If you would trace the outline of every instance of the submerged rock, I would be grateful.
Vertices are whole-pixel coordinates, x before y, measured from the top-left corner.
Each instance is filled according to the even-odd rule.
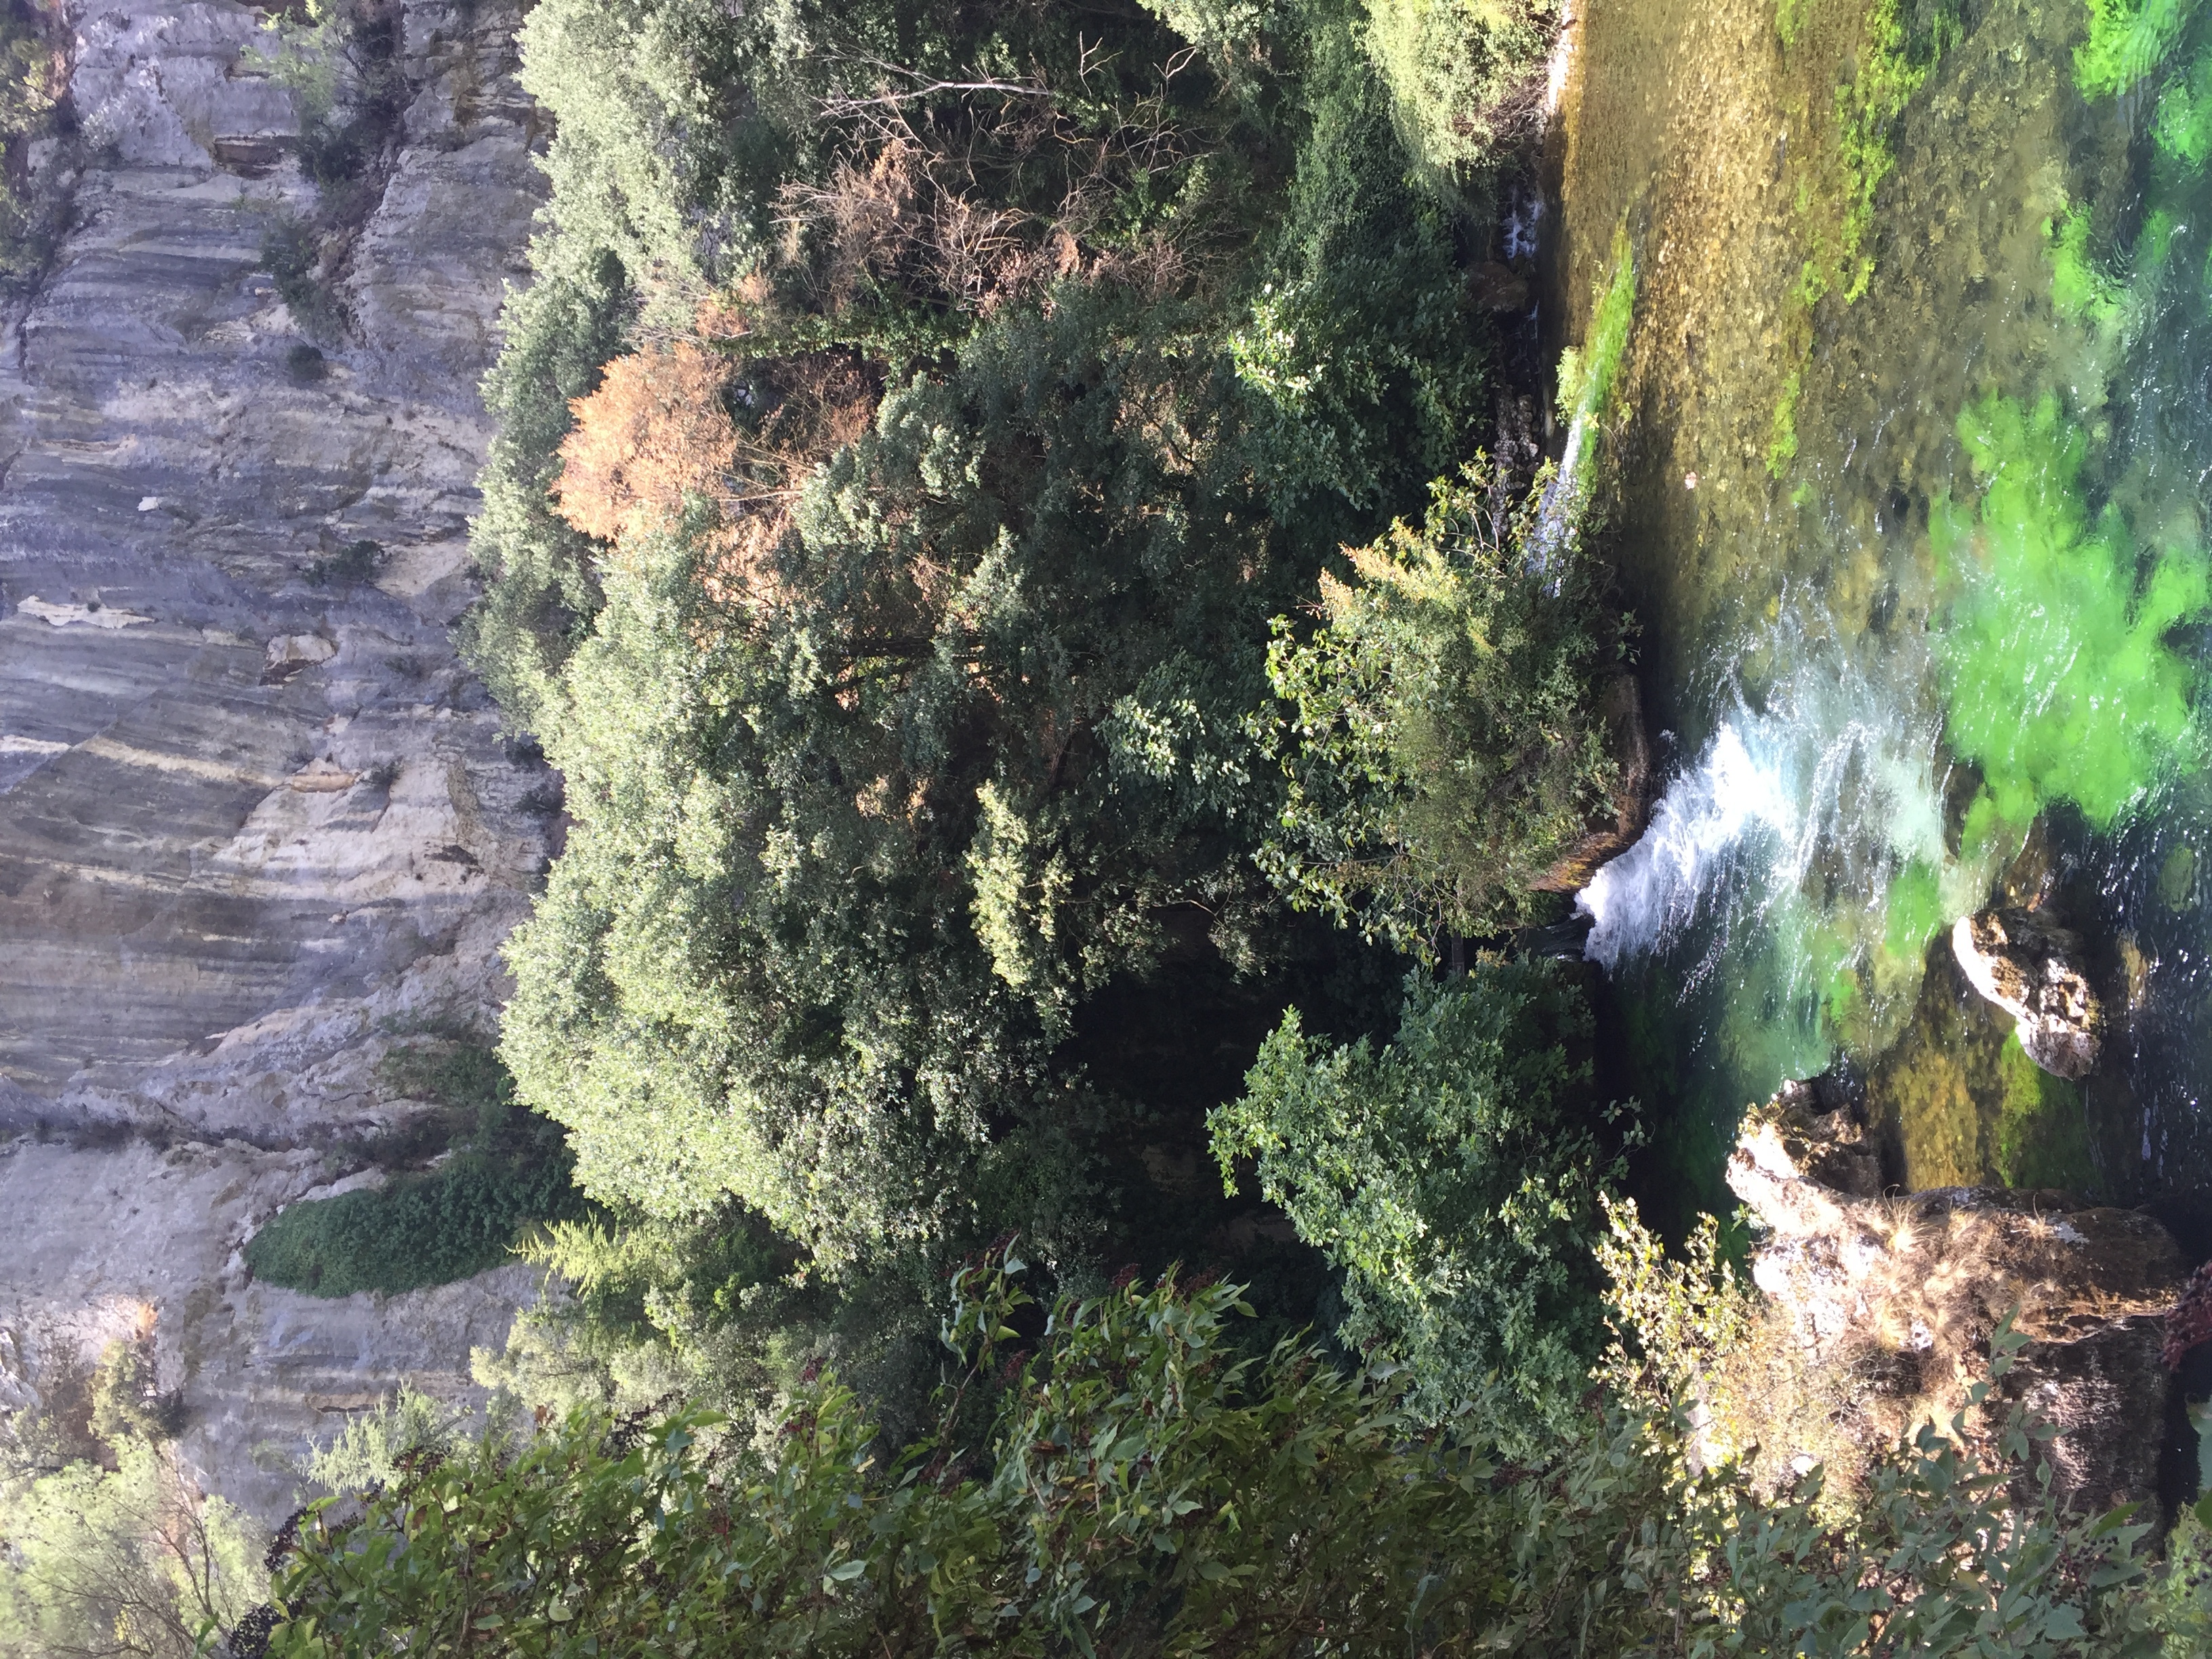
[[[1850,1431],[1871,1445],[1891,1443],[1924,1422],[1947,1425],[1986,1367],[1989,1338],[2009,1313],[2029,1343],[1999,1387],[2057,1431],[2045,1449],[2059,1493],[2086,1509],[2154,1493],[2172,1380],[2160,1358],[2164,1315],[2179,1296],[2187,1266],[2166,1229],[2140,1212],[2087,1204],[2066,1192],[1955,1188],[1885,1197],[1868,1188],[1873,1155],[1851,1109],[1820,1111],[1809,1085],[1793,1085],[1747,1116],[1727,1180],[1766,1232],[1753,1255],[1753,1278],[1791,1328],[1798,1367],[1851,1380]]]
[[[2039,1066],[2057,1076],[2078,1081],[2095,1066],[2103,1036],[2104,1015],[2099,997],[2077,963],[2081,945],[2075,936],[2033,911],[2002,908],[1960,919],[1952,933],[1953,951],[1969,981],[1982,995],[2015,1017],[2021,1048]]]

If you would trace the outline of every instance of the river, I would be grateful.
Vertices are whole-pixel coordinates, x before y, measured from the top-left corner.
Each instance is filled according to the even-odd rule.
[[[1593,0],[1575,29],[1552,181],[1563,205],[1553,250],[1565,338],[1579,338],[1624,229],[1637,281],[1637,315],[1606,440],[1613,513],[1605,534],[1644,631],[1640,667],[1665,762],[1664,790],[1644,838],[1580,896],[1612,990],[1616,1079],[1643,1098],[1656,1133],[1644,1184],[1676,1212],[1727,1206],[1719,1172],[1744,1103],[1839,1061],[1865,1080],[1872,1114],[1905,1185],[2067,1186],[2172,1209],[2212,1177],[2212,967],[2203,863],[2212,842],[2212,769],[2196,707],[2212,609],[2204,517],[2212,435],[2212,9],[2163,0],[2097,39],[2085,0]],[[2101,1064],[2081,1086],[2041,1073],[1952,963],[1948,924],[1995,900],[2039,903],[2080,932],[2112,1025]]]

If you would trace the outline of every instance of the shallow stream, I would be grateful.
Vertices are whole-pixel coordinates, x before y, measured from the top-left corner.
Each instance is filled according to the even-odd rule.
[[[2094,32],[2087,0],[1592,0],[1576,30],[1557,161],[1565,336],[1579,339],[1625,234],[1637,281],[1636,319],[1601,442],[1618,504],[1609,532],[1644,636],[1641,665],[1662,739],[1665,789],[1644,840],[1583,895],[1626,1036],[1621,1075],[1656,1120],[1656,1194],[1680,1209],[1729,1207],[1719,1170],[1743,1104],[1840,1060],[1857,1068],[1906,1184],[2063,1185],[2171,1206],[2212,1181],[2212,926],[2204,863],[2212,848],[2212,722],[2198,713],[2212,628],[2212,4],[2152,0]],[[1948,924],[1996,899],[2043,904],[2081,932],[2112,1025],[2099,1069],[2081,1086],[2039,1072],[1952,964]]]

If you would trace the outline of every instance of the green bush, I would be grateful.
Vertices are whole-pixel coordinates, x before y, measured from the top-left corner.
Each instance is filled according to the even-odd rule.
[[[380,1068],[384,1079],[404,1096],[435,1102],[473,1121],[483,1119],[489,1132],[495,1132],[514,1102],[514,1080],[495,1049],[475,1041],[461,1038],[395,1047]],[[374,542],[358,544],[374,550]]]
[[[1530,1659],[1689,1659],[1723,1655],[2111,1656],[2197,1651],[2211,1632],[2192,1516],[2174,1570],[2157,1571],[2137,1552],[2149,1528],[2124,1511],[2087,1520],[2060,1515],[2036,1474],[2031,1427],[2016,1410],[1987,1441],[1927,1429],[1881,1462],[1863,1505],[1843,1520],[1816,1511],[1818,1474],[1770,1502],[1732,1468],[1696,1474],[1680,1415],[1584,1413],[1534,1458],[1508,1462],[1462,1430],[1425,1430],[1385,1367],[1348,1375],[1294,1342],[1260,1363],[1239,1358],[1224,1328],[1241,1304],[1235,1286],[1127,1285],[1087,1301],[1062,1297],[1042,1326],[995,1259],[957,1276],[945,1337],[957,1364],[934,1433],[890,1455],[854,1396],[829,1375],[804,1383],[762,1435],[708,1414],[607,1422],[583,1413],[539,1437],[423,1461],[359,1506],[325,1504],[309,1516],[278,1576],[271,1655],[296,1659],[398,1651],[552,1658],[590,1654],[1048,1656],[1504,1654]],[[963,1402],[1002,1388],[994,1423],[965,1432]],[[1990,1369],[2001,1376],[2019,1340],[2000,1336]]]
[[[133,1438],[155,1445],[174,1437],[185,1423],[181,1391],[165,1392],[158,1389],[151,1337],[137,1340],[110,1343],[94,1374],[90,1393],[89,1427],[93,1434],[112,1449],[118,1449]]]
[[[391,1293],[457,1281],[514,1259],[514,1246],[526,1230],[538,1222],[580,1215],[583,1203],[573,1187],[565,1156],[528,1160],[476,1151],[459,1152],[434,1171],[397,1176],[382,1187],[291,1205],[254,1235],[246,1246],[246,1261],[258,1279],[329,1298],[366,1291]]]
[[[372,1409],[349,1419],[333,1442],[309,1455],[303,1471],[309,1480],[331,1493],[362,1493],[403,1480],[412,1461],[447,1455],[473,1446],[470,1428],[476,1425],[474,1408],[436,1399],[404,1383]]]
[[[1500,1415],[1493,1431],[1523,1449],[1545,1430],[1563,1431],[1578,1412],[1603,1331],[1593,1244],[1606,1232],[1600,1200],[1621,1176],[1620,1133],[1600,1132],[1621,1109],[1596,1110],[1587,1060],[1592,1023],[1584,1000],[1553,963],[1509,961],[1482,954],[1464,975],[1440,984],[1420,972],[1409,977],[1399,1032],[1387,1047],[1322,1045],[1308,1039],[1295,1010],[1261,1048],[1242,1099],[1212,1115],[1213,1146],[1231,1183],[1243,1159],[1255,1159],[1260,1188],[1342,1273],[1346,1316],[1336,1334],[1354,1352],[1378,1348],[1411,1369],[1416,1407],[1437,1418],[1480,1394]]]
[[[1261,717],[1261,734],[1288,781],[1288,796],[1260,860],[1289,896],[1415,952],[1430,949],[1437,931],[1480,937],[1528,917],[1535,885],[1610,810],[1619,769],[1597,712],[1600,675],[1618,669],[1620,622],[1601,605],[1598,577],[1571,535],[1559,538],[1547,562],[1535,555],[1547,495],[1544,479],[1508,518],[1479,466],[1439,483],[1419,532],[1400,522],[1374,545],[1351,552],[1354,580],[1322,580],[1325,623],[1305,639],[1279,617],[1267,669],[1279,703]]]
[[[1531,136],[1542,73],[1559,25],[1560,9],[1555,0],[1369,0],[1369,48],[1391,91],[1407,149],[1439,176],[1462,178],[1499,160],[1504,147]]]
[[[324,276],[321,232],[313,222],[280,213],[272,216],[264,228],[260,253],[261,267],[267,271],[295,320],[304,332],[327,340],[337,334],[341,323],[337,301]]]

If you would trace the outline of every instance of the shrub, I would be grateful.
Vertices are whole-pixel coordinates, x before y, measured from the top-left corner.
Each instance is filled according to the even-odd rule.
[[[155,1444],[174,1437],[184,1425],[182,1391],[162,1392],[157,1385],[151,1334],[139,1340],[110,1343],[93,1376],[89,1421],[92,1433],[111,1448],[119,1449],[130,1439]]]
[[[1289,782],[1288,798],[1260,860],[1295,904],[1315,907],[1413,951],[1428,950],[1437,930],[1477,937],[1528,916],[1533,890],[1608,809],[1620,772],[1598,713],[1598,678],[1617,662],[1620,623],[1601,605],[1597,580],[1572,536],[1558,539],[1548,563],[1534,555],[1547,494],[1542,480],[1509,515],[1478,465],[1437,484],[1421,530],[1397,522],[1382,540],[1351,553],[1354,580],[1321,580],[1325,623],[1304,640],[1279,617],[1267,669],[1279,703],[1260,717],[1262,736]]]
[[[895,1457],[833,1376],[805,1382],[757,1440],[708,1413],[610,1422],[581,1413],[544,1437],[417,1462],[360,1506],[325,1504],[310,1515],[274,1589],[281,1619],[269,1652],[289,1659],[380,1652],[861,1656],[888,1653],[1291,1656],[1398,1652],[1674,1659],[1729,1653],[1957,1656],[2192,1652],[2210,1630],[2191,1543],[2178,1572],[2154,1573],[2136,1552],[2148,1528],[2124,1512],[2083,1521],[2060,1515],[2029,1470],[2034,1442],[2017,1410],[1993,1440],[1973,1445],[1929,1429],[1886,1459],[1864,1502],[1840,1522],[1814,1513],[1817,1477],[1770,1501],[1725,1471],[1692,1474],[1679,1415],[1587,1414],[1533,1461],[1505,1463],[1467,1433],[1422,1430],[1385,1369],[1347,1375],[1294,1343],[1261,1362],[1238,1359],[1224,1328],[1240,1304],[1234,1286],[1129,1285],[1088,1300],[1061,1297],[1042,1327],[996,1260],[957,1275],[945,1335],[958,1364],[933,1432]],[[963,1432],[963,1402],[1004,1381],[994,1425]]]
[[[1408,182],[1402,151],[1390,127],[1389,97],[1350,26],[1316,6],[1294,53],[1296,112],[1280,118],[1295,140],[1295,166],[1282,191],[1279,223],[1253,238],[1254,292],[1224,321],[1226,346],[1253,425],[1247,452],[1280,518],[1332,532],[1329,545],[1371,534],[1376,517],[1419,499],[1431,479],[1464,460],[1476,422],[1490,414],[1490,336],[1473,307],[1460,263],[1459,239],[1468,229],[1447,207]]]
[[[371,580],[382,560],[382,545],[371,539],[362,538],[351,541],[329,557],[314,561],[308,571],[309,584],[318,586],[328,585],[349,586]]]
[[[248,1266],[262,1280],[331,1298],[363,1291],[392,1293],[460,1280],[514,1259],[516,1240],[532,1223],[582,1213],[582,1201],[571,1185],[566,1156],[529,1160],[469,1150],[427,1174],[397,1176],[384,1187],[291,1205],[254,1235],[244,1251]]]
[[[332,1493],[362,1493],[403,1480],[412,1461],[449,1455],[472,1446],[468,1430],[475,1416],[473,1407],[438,1400],[404,1383],[373,1409],[350,1419],[331,1444],[311,1454],[303,1471],[308,1479]]]
[[[1578,1411],[1602,1331],[1593,1247],[1605,1231],[1600,1201],[1620,1176],[1619,1109],[1595,1109],[1587,1054],[1592,1024],[1584,1000],[1554,963],[1481,956],[1462,977],[1439,984],[1420,972],[1409,977],[1399,1032],[1388,1046],[1322,1047],[1307,1038],[1295,1009],[1261,1048],[1240,1100],[1213,1113],[1210,1124],[1224,1179],[1233,1184],[1240,1160],[1255,1158],[1260,1188],[1344,1274],[1342,1341],[1358,1352],[1378,1348],[1410,1368],[1417,1407],[1440,1419],[1496,1381],[1488,1404],[1510,1445],[1525,1451],[1541,1429],[1561,1430]]]
[[[1409,151],[1438,176],[1462,179],[1498,161],[1507,147],[1533,136],[1542,73],[1559,25],[1560,9],[1555,0],[1369,0],[1369,48],[1392,93],[1399,128]]]
[[[514,1079],[495,1050],[471,1039],[460,1038],[431,1043],[394,1048],[380,1068],[383,1079],[403,1096],[436,1102],[473,1122],[482,1119],[489,1133],[505,1125],[505,1112],[514,1103]]]
[[[280,213],[272,216],[264,227],[260,258],[295,321],[304,331],[326,338],[337,330],[339,316],[337,301],[323,275],[324,253],[320,233],[313,222]]]
[[[279,12],[264,25],[274,39],[270,51],[257,55],[265,70],[292,91],[301,125],[297,151],[303,174],[327,197],[355,195],[345,189],[362,179],[395,135],[410,94],[398,59],[402,44],[400,7],[391,0],[307,0],[304,19]],[[365,204],[359,201],[326,202],[325,207],[339,206],[338,218],[356,217]]]
[[[0,290],[21,292],[45,265],[67,223],[68,209],[60,179],[73,159],[66,101],[68,26],[64,8],[32,0],[0,0]],[[41,167],[32,166],[32,145],[41,139],[58,139]]]

